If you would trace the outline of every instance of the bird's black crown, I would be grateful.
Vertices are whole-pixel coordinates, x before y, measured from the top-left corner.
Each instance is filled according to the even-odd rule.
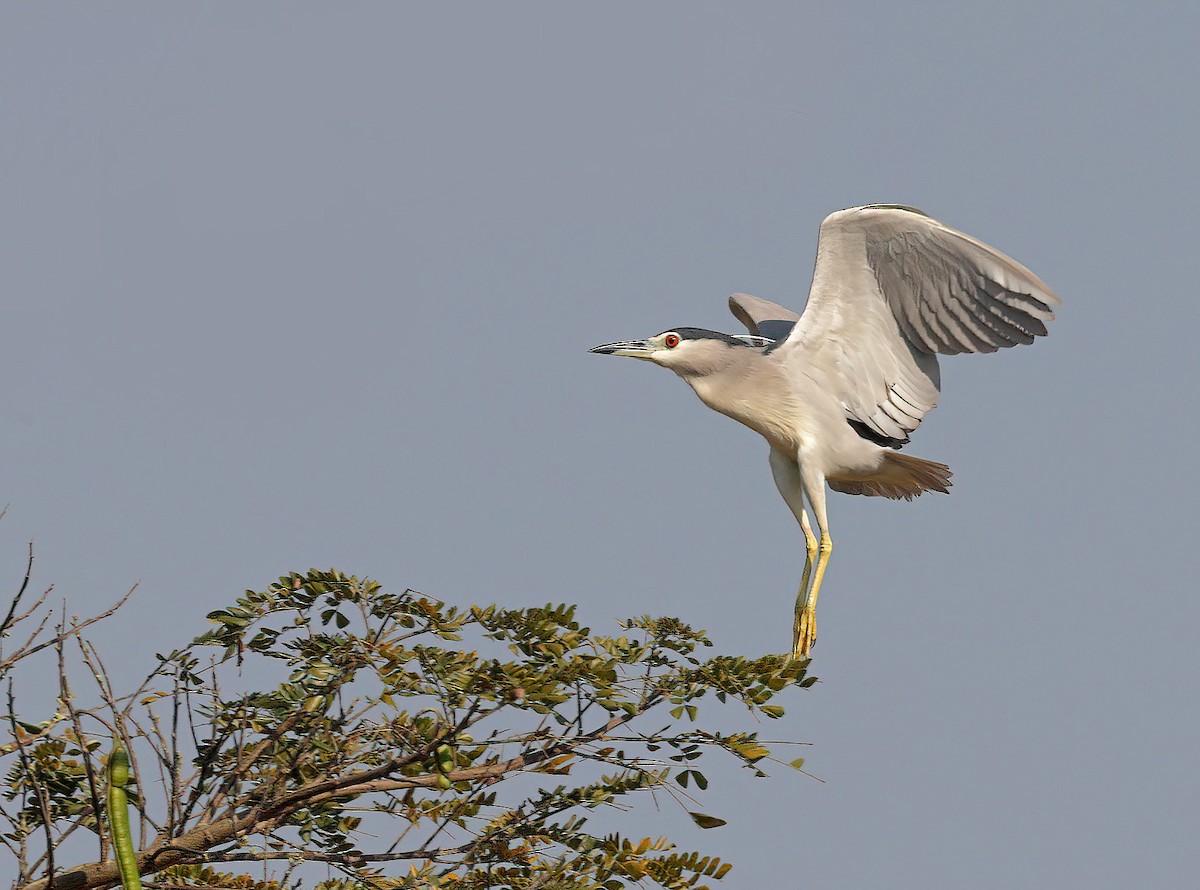
[[[662,333],[674,332],[683,340],[715,339],[735,347],[745,347],[753,345],[728,334],[711,330],[692,327],[676,327]]]

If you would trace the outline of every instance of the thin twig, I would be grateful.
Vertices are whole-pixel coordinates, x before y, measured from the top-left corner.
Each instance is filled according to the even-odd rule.
[[[93,811],[96,815],[97,823],[96,833],[99,844],[99,857],[102,861],[107,856],[107,837],[100,825],[99,815],[103,808],[101,804],[99,789],[91,755],[78,713],[73,704],[73,699],[65,664],[65,648],[61,640],[56,647],[59,669],[60,695],[72,724],[83,760]]]
[[[23,771],[28,781],[32,785],[39,804],[46,841],[45,859],[47,864],[47,890],[53,890],[55,877],[54,842],[51,810],[49,797],[32,767],[15,715],[15,700],[12,681],[10,678],[7,690],[8,717],[13,735],[16,742]]]
[[[18,661],[73,637],[78,637],[81,632],[89,626],[109,617],[122,607],[128,600],[136,589],[136,584],[108,609],[77,624],[73,624],[70,629],[36,645],[32,645],[33,641],[44,626],[46,619],[39,625],[39,629],[13,654],[0,662],[0,675]]]
[[[16,610],[31,581],[34,558],[33,542],[29,541],[27,563],[23,582],[11,602],[9,610],[4,619],[0,623],[0,638],[2,638],[13,623]],[[4,513],[0,513],[1,519]]]

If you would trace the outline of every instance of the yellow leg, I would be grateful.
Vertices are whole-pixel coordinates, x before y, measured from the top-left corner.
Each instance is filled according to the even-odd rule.
[[[825,476],[811,464],[802,459],[799,464],[804,499],[811,505],[820,534],[812,581],[797,623],[797,637],[793,653],[798,657],[808,657],[815,642],[816,634],[815,608],[832,549],[832,540],[828,531],[829,526],[826,513]],[[813,543],[811,529],[806,527],[806,536],[809,540],[810,548]]]
[[[807,659],[816,638],[815,605],[832,545],[828,532],[825,502],[825,478],[819,471],[810,469],[806,474],[804,461],[798,459],[799,455],[788,455],[772,449],[769,459],[773,476],[780,493],[801,526],[806,541],[806,560],[794,611],[792,655]],[[820,541],[814,533],[805,506],[806,500],[812,505],[820,533]],[[809,467],[820,466],[814,461]]]
[[[809,607],[809,584],[813,568],[818,556],[818,541],[813,533],[806,514],[801,512],[801,525],[806,539],[806,560],[796,602],[793,633],[793,656],[798,657],[808,657],[808,653],[815,638],[815,618]]]
[[[820,542],[812,584],[802,608],[797,612],[796,640],[793,653],[797,657],[808,657],[816,639],[815,609],[821,586],[832,548],[832,540],[827,536],[823,536]]]

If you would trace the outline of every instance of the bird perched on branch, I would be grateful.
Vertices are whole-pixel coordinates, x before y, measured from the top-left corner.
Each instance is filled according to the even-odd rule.
[[[770,443],[770,466],[778,490],[802,527],[807,557],[794,612],[793,655],[807,658],[816,637],[815,607],[832,549],[826,509],[826,485],[838,492],[907,500],[929,491],[947,493],[952,475],[947,465],[899,453],[926,414],[935,407],[941,382],[936,354],[992,352],[1043,337],[1060,299],[1031,271],[998,251],[905,205],[875,204],[835,211],[822,222],[808,303],[802,316],[772,302],[740,293],[730,297],[730,309],[750,335],[733,335],[692,327],[673,328],[648,339],[612,342],[595,347],[590,352],[644,359],[670,369],[686,381],[705,404],[760,433]],[[820,535],[814,534],[805,505],[812,508]]]

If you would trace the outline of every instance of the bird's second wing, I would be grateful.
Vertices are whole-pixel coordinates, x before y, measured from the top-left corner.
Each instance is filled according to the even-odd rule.
[[[751,335],[759,336],[779,342],[786,339],[799,319],[800,315],[778,304],[746,294],[732,294],[729,300],[729,306],[732,313],[748,330]]]
[[[1037,276],[1004,254],[911,208],[894,205],[869,205],[831,213],[821,226],[814,276],[806,310],[781,348],[835,391],[849,420],[863,426],[867,435],[903,443],[937,401],[940,381],[936,353],[991,352],[1043,336],[1059,300]]]

